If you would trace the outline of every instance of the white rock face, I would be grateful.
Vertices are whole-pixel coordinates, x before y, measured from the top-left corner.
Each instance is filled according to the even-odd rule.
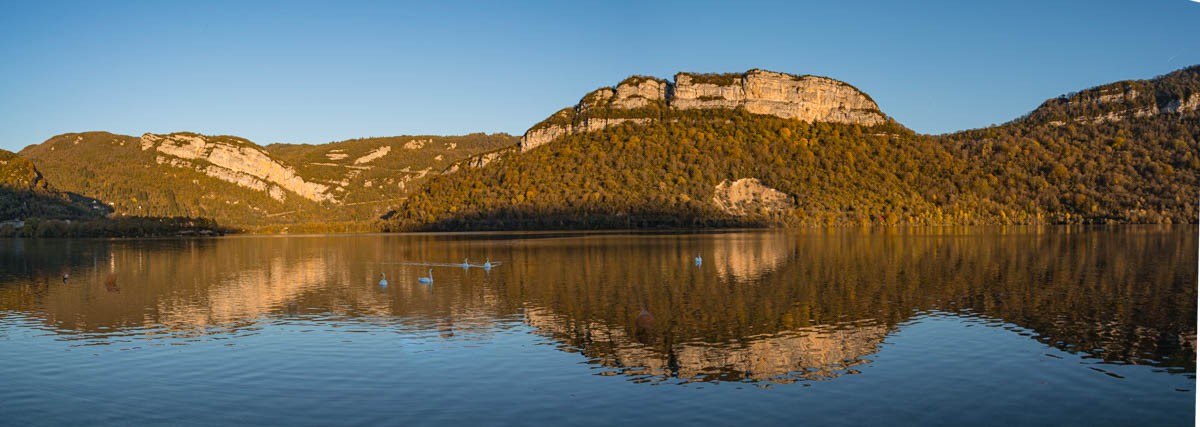
[[[1103,103],[1108,103],[1128,101],[1134,101],[1139,93],[1135,89],[1130,89],[1126,91],[1114,91],[1107,93],[1103,93],[1098,97],[1098,102]]]
[[[523,153],[563,136],[574,133],[574,125],[550,125],[537,128],[532,128],[523,135],[519,142],[520,149]],[[561,111],[555,115],[566,115],[567,111]]]
[[[468,166],[472,168],[481,168],[501,158],[503,154],[500,152],[490,152],[492,153],[487,153],[468,159]]]
[[[215,178],[257,191],[266,192],[271,197],[280,201],[286,201],[286,193],[279,187],[248,174],[238,172],[212,165],[203,166],[180,158],[157,155],[155,159],[156,163],[181,168],[194,169],[208,176]]]
[[[324,185],[305,181],[296,174],[295,170],[272,159],[265,151],[249,145],[240,145],[234,142],[197,135],[181,134],[156,135],[147,133],[140,140],[141,150],[153,149],[163,157],[162,163],[185,168],[175,159],[188,161],[188,166],[215,178],[259,191],[264,191],[281,201],[284,197],[283,189],[314,201],[324,201],[332,199],[326,192],[330,189]],[[208,162],[203,166],[199,161]]]
[[[353,163],[357,165],[367,163],[385,156],[391,151],[391,146],[382,146],[357,159]]]
[[[745,107],[748,112],[814,122],[851,123],[871,126],[883,123],[886,119],[878,110],[878,106],[860,91],[842,82],[829,78],[813,76],[799,76],[760,70],[751,70],[731,84],[695,83],[696,77],[683,73],[677,74],[674,95],[670,102],[672,108],[684,109],[703,108],[728,108]]]
[[[588,94],[572,109],[562,110],[526,132],[519,144],[523,153],[560,137],[575,133],[592,131],[627,122],[645,123],[654,119],[649,117],[630,117],[628,113],[619,115],[625,117],[610,117],[604,111],[638,109],[662,102],[672,109],[735,109],[741,107],[752,113],[815,122],[849,123],[871,126],[883,123],[888,119],[879,110],[877,104],[861,91],[845,83],[829,78],[813,76],[800,76],[760,70],[752,70],[742,74],[728,75],[705,75],[677,73],[674,84],[653,78],[637,77],[627,79],[615,88],[602,88]]]
[[[733,109],[743,104],[746,98],[745,88],[738,82],[726,85],[711,83],[697,83],[691,74],[679,73],[676,77],[676,83],[673,97],[671,101],[673,108],[683,109],[706,108],[720,108]]]
[[[650,104],[653,101],[661,101],[666,99],[666,95],[669,83],[650,78],[636,78],[632,79],[628,79],[617,86],[615,92],[615,98],[612,102],[612,107],[629,109],[643,107]]]
[[[1200,93],[1192,93],[1186,100],[1176,99],[1168,103],[1163,110],[1163,112],[1170,113],[1182,113],[1200,110]]]
[[[413,150],[417,150],[423,148],[427,144],[432,142],[432,139],[423,139],[419,140],[417,139],[407,141],[403,147],[404,149]]]
[[[739,216],[786,211],[794,205],[790,196],[784,193],[763,185],[757,178],[744,178],[731,182],[727,180],[722,182],[715,187],[715,192],[712,202],[723,212],[730,215]]]
[[[1193,93],[1185,99],[1171,99],[1160,109],[1157,104],[1140,107],[1132,107],[1117,111],[1111,111],[1102,115],[1079,117],[1074,118],[1074,122],[1082,122],[1099,123],[1123,120],[1129,118],[1138,118],[1149,117],[1161,114],[1182,114],[1194,111],[1200,110],[1200,93]],[[1134,89],[1123,93],[1103,94],[1095,99],[1100,103],[1110,103],[1133,102],[1137,93]],[[1072,100],[1071,105],[1085,102]]]
[[[565,126],[551,126],[540,129],[528,131],[522,138],[519,145],[523,153],[565,135],[594,131],[628,122],[639,124],[649,123],[652,119],[646,118],[584,118],[577,124]]]

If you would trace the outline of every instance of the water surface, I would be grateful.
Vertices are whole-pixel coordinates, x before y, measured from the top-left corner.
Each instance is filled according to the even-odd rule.
[[[695,234],[547,233],[253,237],[183,240],[0,240],[0,424],[301,424],[510,424],[637,425],[695,423],[726,425],[822,424],[1021,425],[1191,425],[1194,417],[1196,334],[1197,228],[1188,227],[982,228],[726,232]],[[411,265],[462,263],[500,262],[493,269]],[[416,282],[432,267],[434,285]]]

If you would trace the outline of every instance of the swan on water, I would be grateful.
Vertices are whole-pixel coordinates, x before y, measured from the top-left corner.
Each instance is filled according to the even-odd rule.
[[[384,287],[388,286],[388,281],[387,281],[385,273],[381,272],[381,279],[379,282],[379,286]]]
[[[419,283],[426,284],[432,284],[433,281],[432,276],[432,269],[430,269],[428,273],[428,277],[420,277],[418,280]]]
[[[464,260],[461,266],[464,270],[469,269],[471,266],[467,258],[464,258]]]
[[[494,266],[493,265],[490,261],[490,258],[487,258],[485,263],[483,264],[483,268],[486,269],[490,269]]]
[[[694,259],[694,264],[697,266],[701,266],[703,261],[700,255],[697,255]]]

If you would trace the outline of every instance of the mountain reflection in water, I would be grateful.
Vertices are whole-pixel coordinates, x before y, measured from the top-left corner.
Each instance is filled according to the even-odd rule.
[[[130,337],[167,340],[249,332],[280,319],[298,318],[352,327],[356,323],[391,325],[399,332],[454,340],[490,334],[517,318],[554,342],[560,350],[580,353],[604,375],[630,375],[635,381],[767,381],[779,383],[832,378],[856,371],[900,325],[928,312],[954,313],[1017,329],[1045,344],[1110,363],[1155,365],[1176,372],[1194,372],[1196,345],[1196,233],[1194,227],[1125,227],[1092,229],[1066,228],[780,231],[697,234],[527,234],[252,237],[188,240],[0,240],[0,312],[33,318],[63,339],[99,344]],[[463,259],[504,261],[495,269],[436,268],[434,286],[417,284],[427,268],[404,262],[451,263]],[[381,272],[388,274],[389,287],[376,286]],[[692,260],[698,253],[705,261],[698,267]]]

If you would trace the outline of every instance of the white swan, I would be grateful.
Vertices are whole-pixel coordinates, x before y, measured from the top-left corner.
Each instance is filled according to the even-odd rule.
[[[433,283],[432,274],[432,269],[430,269],[428,273],[428,277],[420,277],[418,280],[419,283],[424,284],[431,284]]]
[[[469,263],[468,259],[464,258],[464,260],[461,266],[464,270],[468,269],[472,266]]]
[[[387,281],[385,273],[381,272],[381,279],[379,282],[379,286],[384,287],[388,286],[388,281]]]
[[[490,270],[493,266],[494,265],[490,262],[490,258],[487,258],[485,263],[484,263],[482,267],[485,269]]]
[[[701,266],[703,261],[700,255],[697,255],[694,259],[694,264],[697,266]]]

